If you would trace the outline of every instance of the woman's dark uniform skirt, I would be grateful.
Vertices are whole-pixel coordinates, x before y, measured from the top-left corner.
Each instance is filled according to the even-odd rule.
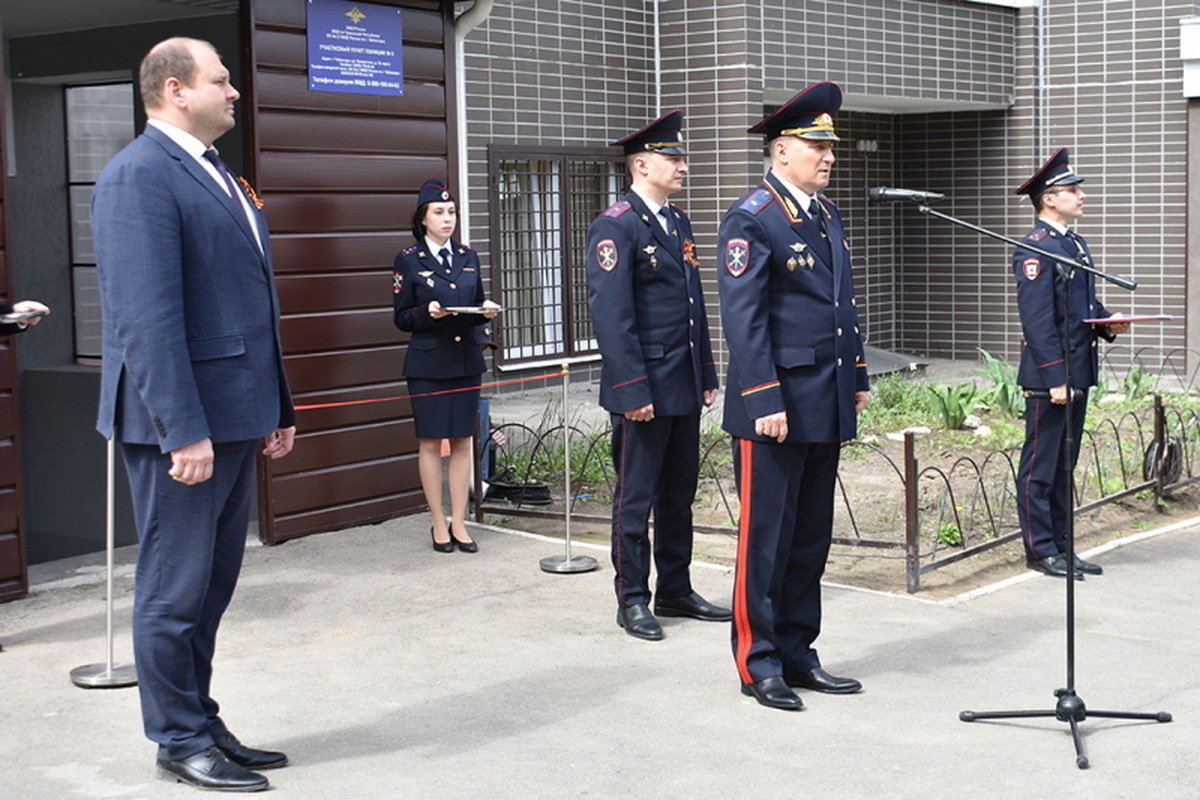
[[[461,377],[442,379],[407,378],[407,386],[412,397],[411,401],[417,439],[438,439],[470,437],[475,433],[480,394],[481,375],[472,375]]]

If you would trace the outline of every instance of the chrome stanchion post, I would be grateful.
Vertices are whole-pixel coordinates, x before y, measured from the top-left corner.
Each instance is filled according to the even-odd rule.
[[[571,552],[571,534],[570,529],[572,494],[570,476],[570,432],[568,402],[569,366],[565,362],[562,366],[563,380],[562,407],[564,455],[564,491],[565,555],[547,557],[540,560],[541,569],[548,572],[559,573],[574,573],[590,571],[598,567],[597,559],[587,556],[573,556]]]
[[[118,688],[137,685],[137,680],[134,663],[113,664],[113,583],[115,532],[115,443],[113,438],[109,438],[107,448],[106,556],[107,562],[106,634],[107,662],[84,665],[71,670],[70,676],[73,683],[82,688]]]

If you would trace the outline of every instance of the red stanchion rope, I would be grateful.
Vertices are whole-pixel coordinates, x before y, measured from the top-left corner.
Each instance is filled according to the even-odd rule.
[[[541,381],[563,377],[567,372],[559,372],[533,377],[494,382],[475,386],[424,393],[365,399],[318,404],[302,405],[294,406],[297,412],[302,411],[398,401],[418,397],[427,397],[467,391],[472,391],[535,381]]]

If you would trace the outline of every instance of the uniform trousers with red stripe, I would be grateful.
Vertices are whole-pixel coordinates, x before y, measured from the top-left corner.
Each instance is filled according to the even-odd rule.
[[[789,443],[763,442],[734,438],[733,449],[738,492],[741,505],[733,603],[732,646],[738,671],[743,684],[821,666],[817,652],[812,646],[821,631],[821,581],[831,543],[835,486],[840,453],[840,443]]]
[[[1066,532],[1074,507],[1068,491],[1068,479],[1076,465],[1086,415],[1088,391],[1084,388],[1072,408],[1074,452],[1067,448],[1066,405],[1055,405],[1047,399],[1026,399],[1026,434],[1017,475],[1017,501],[1019,522],[1028,559],[1038,560],[1067,552]]]
[[[692,593],[689,570],[693,544],[692,507],[698,481],[700,414],[659,416],[645,422],[629,421],[619,414],[612,414],[612,452],[617,476],[612,513],[612,559],[616,574],[614,580],[619,605],[623,607],[650,602],[649,579],[651,548],[648,521],[652,509],[655,521],[653,552],[657,574],[656,593],[660,598],[677,599]]]

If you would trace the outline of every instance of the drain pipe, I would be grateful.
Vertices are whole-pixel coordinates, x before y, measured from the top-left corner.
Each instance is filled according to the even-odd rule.
[[[459,236],[461,241],[471,243],[470,208],[469,200],[470,196],[466,126],[467,122],[466,108],[465,61],[465,38],[491,14],[495,0],[476,0],[470,8],[455,20],[455,79],[454,83],[457,139],[455,143],[458,168],[457,186],[459,194]]]

